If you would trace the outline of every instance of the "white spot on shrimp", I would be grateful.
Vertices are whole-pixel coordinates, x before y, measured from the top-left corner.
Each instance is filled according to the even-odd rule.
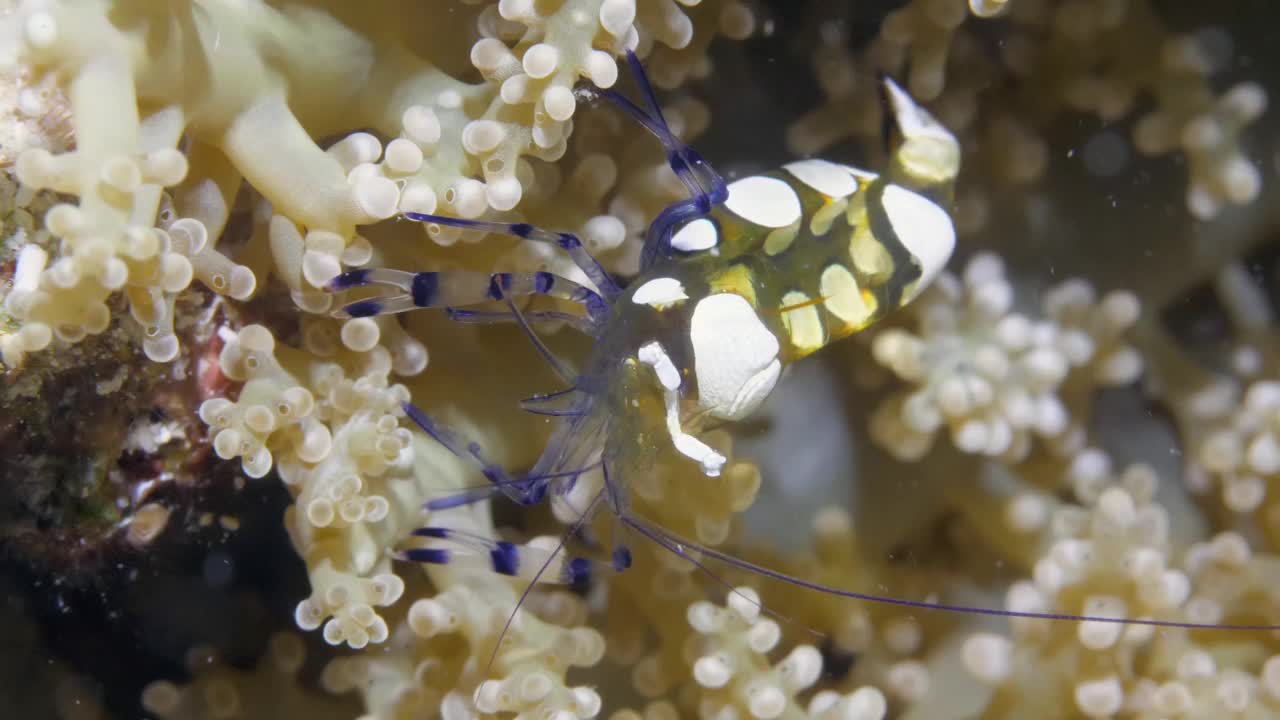
[[[822,347],[826,343],[825,331],[813,299],[803,292],[792,290],[783,295],[781,302],[783,307],[783,324],[786,328],[793,346],[804,353],[812,352]]]
[[[661,384],[668,390],[677,390],[680,386],[680,374],[660,343],[656,341],[650,341],[641,347],[638,352],[638,358],[641,362],[652,366]]]
[[[706,218],[701,218],[686,224],[672,235],[671,244],[674,249],[684,252],[695,252],[709,249],[718,245],[718,231],[714,223]]]
[[[851,195],[857,191],[858,183],[851,173],[839,166],[821,159],[809,159],[784,165],[785,170],[809,187],[832,198],[839,198]]]
[[[796,222],[801,218],[802,208],[798,197],[792,187],[780,179],[763,176],[752,176],[735,181],[728,186],[728,197],[724,204],[728,209],[743,219],[761,226],[772,228],[786,227]]]
[[[916,294],[928,286],[948,261],[955,247],[955,230],[951,219],[942,207],[925,197],[900,186],[891,184],[886,187],[882,197],[883,205],[896,236],[906,249],[917,259],[922,268],[922,275],[915,289]]]
[[[646,304],[660,310],[678,303],[688,298],[683,286],[678,279],[666,277],[659,277],[648,281],[641,285],[632,296],[632,301],[637,304]]]
[[[833,263],[825,268],[820,277],[820,294],[823,298],[826,309],[849,326],[860,327],[866,324],[872,312],[863,298],[855,277],[847,268],[837,263]]]
[[[691,319],[690,329],[700,406],[714,416],[728,420],[740,420],[755,410],[771,392],[777,381],[781,369],[778,340],[766,327],[748,301],[738,294],[722,293],[707,297],[697,303]]]

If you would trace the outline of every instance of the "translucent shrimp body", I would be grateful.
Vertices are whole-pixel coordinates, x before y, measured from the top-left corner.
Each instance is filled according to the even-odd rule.
[[[893,153],[899,181],[820,160],[797,161],[773,173],[740,179],[727,186],[727,199],[708,214],[676,228],[670,236],[671,258],[644,271],[612,305],[587,366],[588,387],[601,389],[609,424],[605,456],[613,485],[623,484],[629,472],[641,471],[651,463],[655,436],[664,433],[677,451],[700,464],[707,475],[717,475],[726,459],[696,438],[704,420],[737,421],[751,414],[771,393],[785,365],[864,328],[915,297],[943,267],[954,249],[955,235],[950,218],[939,202],[949,200],[960,154],[954,138],[888,80],[885,86],[904,138]],[[534,474],[566,468],[540,461]],[[614,489],[610,502],[624,502],[621,491]],[[661,407],[660,413],[636,411],[651,406]]]
[[[571,387],[524,401],[524,409],[560,419],[534,468],[517,476],[487,460],[482,450],[409,404],[405,411],[424,431],[479,469],[491,486],[427,503],[427,510],[449,508],[501,492],[520,504],[532,505],[552,494],[577,497],[571,535],[604,506],[621,526],[702,567],[695,554],[823,593],[898,606],[978,614],[1178,627],[1208,627],[1187,622],[1000,610],[878,596],[820,585],[756,565],[681,538],[630,511],[627,482],[653,470],[659,453],[674,451],[709,476],[718,476],[728,459],[698,437],[708,424],[744,420],[770,396],[785,366],[874,323],[919,295],[947,264],[956,243],[949,207],[960,164],[960,149],[955,137],[890,79],[882,80],[890,165],[880,174],[811,158],[727,184],[692,150],[671,135],[635,57],[628,57],[646,96],[646,110],[610,90],[587,93],[611,101],[661,140],[673,169],[689,190],[691,198],[670,205],[650,225],[642,258],[642,272],[623,290],[572,235],[528,225],[407,213],[409,219],[552,243],[567,252],[595,287],[590,288],[547,273],[413,273],[387,269],[351,271],[329,282],[331,292],[371,284],[396,288],[401,294],[349,303],[338,315],[356,317],[435,307],[461,322],[515,321]],[[624,544],[614,545],[608,565],[552,549],[516,545],[428,526],[415,533],[435,543],[402,551],[403,559],[432,563],[469,563],[534,582],[582,583],[602,572],[626,571],[632,556]],[[596,340],[581,372],[570,373],[542,343],[531,325],[543,318],[569,322]],[[512,299],[543,294],[580,305],[583,315],[521,311]],[[579,485],[580,476],[601,468],[603,487]],[[465,305],[505,302],[506,312],[467,310]],[[1268,626],[1215,626],[1258,631]]]

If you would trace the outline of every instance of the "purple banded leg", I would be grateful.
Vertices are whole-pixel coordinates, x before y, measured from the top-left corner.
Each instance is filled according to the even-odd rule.
[[[492,221],[466,219],[412,212],[407,212],[402,216],[416,221],[483,231],[488,233],[503,234],[534,241],[552,244],[565,250],[573,261],[607,299],[611,300],[621,294],[621,289],[613,280],[598,261],[589,253],[576,236],[571,233],[548,231],[526,223],[508,223]]]
[[[622,490],[611,478],[608,469],[608,463],[603,463],[604,486],[601,495],[614,516],[614,520],[610,525],[609,537],[612,544],[611,559],[614,567],[624,569],[629,568],[633,560],[631,551],[621,538],[627,527],[620,519],[623,515],[625,504],[622,494]]]
[[[408,417],[428,435],[456,456],[474,466],[489,482],[488,486],[467,488],[455,494],[427,501],[423,508],[429,511],[443,510],[476,502],[489,498],[496,492],[501,492],[519,504],[529,506],[540,504],[551,485],[574,481],[576,477],[595,468],[597,463],[571,469],[527,474],[523,476],[515,476],[500,465],[489,460],[478,443],[465,439],[454,430],[436,421],[412,403],[405,403],[403,407]]]
[[[691,198],[676,203],[664,210],[648,229],[641,259],[641,271],[670,255],[670,237],[677,227],[688,221],[708,214],[714,206],[724,202],[728,196],[727,185],[723,179],[698,152],[674,135],[664,117],[652,87],[639,60],[632,52],[627,51],[628,64],[645,100],[648,110],[643,109],[615,90],[594,90],[590,92],[609,101],[655,136],[662,144],[666,152],[669,165],[690,193]]]
[[[556,583],[582,587],[592,581],[596,565],[587,559],[562,554],[568,539],[578,533],[598,508],[601,497],[597,496],[551,549],[531,545],[519,546],[506,542],[494,540],[468,532],[436,527],[421,528],[413,534],[438,541],[455,543],[458,549],[435,547],[406,549],[399,554],[401,558],[414,561],[444,564],[464,563],[479,568],[486,568],[503,576],[528,578],[529,582],[521,592],[511,613],[502,627],[482,676],[488,676],[503,644],[504,639],[515,617],[538,583]]]
[[[573,281],[545,272],[519,273],[486,273],[459,271],[414,273],[382,268],[355,270],[340,274],[327,283],[325,289],[334,292],[372,284],[393,287],[404,292],[400,295],[362,300],[347,305],[333,314],[338,318],[362,317],[401,312],[421,308],[444,308],[454,306],[470,305],[531,295],[544,295],[582,304],[591,318],[602,317],[608,310],[608,305],[599,294]]]
[[[631,51],[626,52],[628,64],[648,108],[647,112],[637,106],[624,96],[614,90],[599,90],[600,94],[651,132],[662,142],[672,169],[690,190],[691,195],[712,198],[720,195],[725,183],[715,170],[691,147],[675,136],[665,119],[655,93],[637,56]]]
[[[457,432],[434,420],[412,403],[405,403],[403,407],[407,416],[427,434],[459,458],[475,466],[490,483],[493,488],[502,492],[514,501],[523,505],[536,505],[545,495],[546,480],[539,480],[535,478],[517,478],[500,465],[489,461],[478,443],[464,439]],[[455,496],[429,501],[426,509],[442,509],[466,504],[480,500],[488,496],[477,493],[478,489],[472,489]]]
[[[500,575],[551,584],[584,585],[595,579],[625,571],[631,566],[630,551],[616,551],[608,562],[558,553],[559,547],[552,549],[495,540],[464,531],[440,527],[425,527],[412,531],[415,536],[448,541],[445,546],[405,549],[396,554],[406,561],[442,564],[488,570]]]
[[[659,110],[656,118],[647,114],[624,96],[613,90],[593,91],[620,108],[623,112],[643,126],[661,141],[667,154],[668,163],[680,181],[686,186],[691,196],[689,202],[697,207],[704,208],[702,214],[706,214],[713,205],[723,202],[727,197],[727,185],[723,179],[697,151],[677,138],[670,130]]]
[[[490,539],[464,531],[440,527],[422,527],[411,532],[414,536],[447,541],[434,546],[401,550],[395,554],[405,561],[444,565],[490,571],[503,576],[531,579],[544,564],[548,567],[540,579],[544,583],[572,585],[588,580],[591,574],[589,560],[562,556],[553,558],[543,549]]]

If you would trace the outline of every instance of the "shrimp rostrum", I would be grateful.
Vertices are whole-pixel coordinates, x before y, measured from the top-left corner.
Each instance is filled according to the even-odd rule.
[[[525,410],[559,418],[550,440],[532,468],[519,476],[489,461],[482,450],[411,404],[405,409],[416,425],[483,473],[490,485],[428,502],[429,512],[472,502],[500,492],[519,504],[534,505],[549,496],[583,495],[574,530],[604,509],[618,524],[705,568],[699,558],[712,558],[758,574],[834,595],[917,608],[996,615],[1196,627],[1194,623],[1010,611],[878,596],[819,585],[753,564],[685,539],[634,512],[628,501],[628,480],[656,471],[659,453],[673,452],[708,476],[718,476],[728,460],[699,436],[707,427],[745,419],[771,395],[785,366],[868,326],[917,297],[942,270],[954,250],[956,235],[949,212],[962,152],[955,137],[890,78],[881,79],[889,166],[880,174],[818,159],[798,160],[775,171],[726,183],[694,150],[673,137],[635,56],[628,57],[644,99],[643,107],[612,90],[587,89],[586,94],[609,101],[658,138],[690,196],[663,210],[647,230],[639,276],[622,289],[573,235],[523,224],[406,213],[408,219],[552,243],[566,251],[595,287],[547,273],[411,272],[386,269],[353,270],[331,280],[331,292],[372,284],[398,289],[398,294],[353,302],[338,311],[340,317],[356,317],[440,307],[458,322],[514,321],[571,387],[524,401]],[[588,581],[596,571],[623,572],[631,563],[631,552],[618,540],[606,565],[555,550],[549,553],[439,527],[424,527],[415,534],[450,542],[401,552],[402,558],[423,562],[473,562],[501,574],[557,584]],[[595,340],[581,372],[574,373],[560,363],[533,331],[533,324],[544,318],[568,321]],[[522,311],[515,300],[541,294],[580,305],[582,315]],[[505,302],[505,312],[469,310],[468,305]],[[603,483],[579,486],[579,478],[598,469]]]

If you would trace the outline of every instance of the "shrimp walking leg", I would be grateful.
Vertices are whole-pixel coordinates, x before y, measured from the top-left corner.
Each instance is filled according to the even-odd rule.
[[[500,575],[538,581],[542,583],[582,586],[601,576],[625,571],[630,565],[629,553],[616,551],[607,563],[581,556],[574,556],[559,552],[563,544],[554,548],[532,545],[521,545],[488,538],[461,530],[439,527],[424,527],[412,531],[414,536],[449,541],[431,546],[401,550],[397,554],[400,558],[408,561],[469,567],[488,570]]]
[[[629,66],[644,97],[647,110],[640,107],[615,90],[591,89],[587,93],[607,100],[650,132],[662,143],[672,170],[690,192],[690,198],[673,204],[664,210],[648,228],[640,264],[642,270],[669,256],[671,235],[681,224],[709,213],[712,207],[725,201],[729,195],[726,182],[697,151],[676,137],[665,120],[655,94],[639,60],[632,52],[628,51],[627,56]]]
[[[435,272],[410,272],[380,268],[355,270],[338,275],[325,286],[328,291],[336,291],[369,285],[378,285],[399,289],[403,294],[363,300],[348,304],[335,313],[338,318],[363,317],[401,312],[421,308],[444,308],[472,305],[533,295],[545,295],[584,305],[589,317],[602,317],[607,311],[608,305],[598,293],[571,280],[545,272],[511,273],[488,273],[461,271]]]
[[[495,489],[501,491],[514,501],[523,505],[534,505],[540,502],[545,492],[545,481],[540,482],[531,478],[517,478],[500,465],[490,461],[478,443],[465,439],[457,432],[432,418],[411,402],[403,405],[407,417],[427,434],[455,455],[476,467]],[[452,496],[427,502],[427,509],[442,509],[480,500],[488,496],[469,489],[457,497]]]
[[[430,500],[424,505],[427,511],[441,510],[484,500],[496,492],[501,492],[520,505],[530,506],[539,504],[546,496],[548,489],[555,487],[557,493],[568,491],[576,481],[577,477],[599,466],[599,461],[565,465],[545,470],[535,467],[530,473],[522,475],[515,474],[489,459],[479,444],[433,418],[415,404],[405,403],[403,407],[409,419],[429,436],[459,458],[473,465],[489,482],[488,487],[470,488],[449,496]],[[575,397],[575,389],[571,388],[555,396]],[[564,438],[550,442],[549,447],[555,447],[563,443]],[[577,415],[578,413],[567,411],[563,415]]]
[[[611,300],[621,293],[621,289],[597,260],[589,253],[576,236],[570,233],[547,230],[528,224],[466,219],[412,212],[406,212],[403,216],[412,220],[481,231],[489,233],[510,235],[519,238],[552,244],[565,250],[573,261],[596,287],[605,298]]]

